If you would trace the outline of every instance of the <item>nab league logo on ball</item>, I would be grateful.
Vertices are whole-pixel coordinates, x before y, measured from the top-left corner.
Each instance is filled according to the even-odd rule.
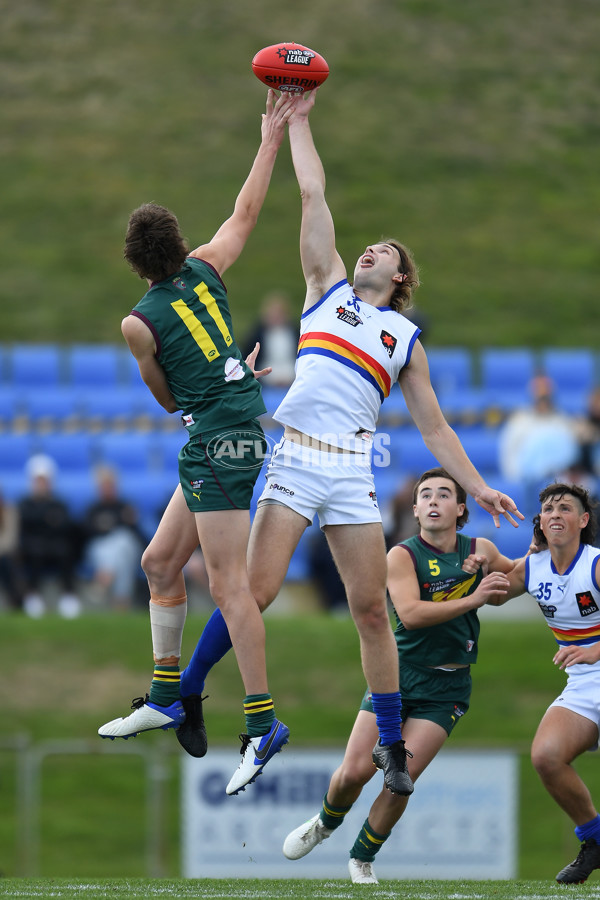
[[[275,441],[259,432],[232,430],[212,439],[207,446],[207,453],[211,461],[216,465],[234,469],[246,469],[261,468],[266,459],[270,457]]]
[[[309,66],[312,59],[315,59],[315,54],[311,51],[307,49],[291,49],[286,47],[282,47],[277,50],[277,54],[281,60],[282,59],[285,64],[292,64]]]

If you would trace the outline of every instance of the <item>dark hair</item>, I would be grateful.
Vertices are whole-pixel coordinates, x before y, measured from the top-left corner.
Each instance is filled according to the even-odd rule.
[[[583,512],[589,514],[588,524],[581,530],[580,543],[593,545],[596,536],[597,526],[595,515],[596,501],[591,498],[589,492],[580,485],[555,482],[545,487],[539,494],[539,499],[541,506],[550,498],[560,499],[567,494],[578,500],[583,508]],[[533,537],[537,544],[548,544],[540,526],[540,513],[533,518]]]
[[[132,213],[129,219],[125,240],[124,257],[138,277],[148,279],[152,282],[162,281],[180,270],[189,252],[186,242],[181,234],[177,218],[170,210],[154,203],[148,203],[141,206]]]
[[[467,494],[463,487],[442,467],[439,467],[428,470],[422,474],[416,483],[413,490],[413,505],[416,505],[419,488],[424,482],[433,478],[443,478],[450,481],[454,484],[458,504],[464,504],[464,512],[457,518],[456,527],[458,531],[468,522],[469,516],[469,512],[467,506]]]
[[[381,243],[387,244],[395,248],[399,252],[400,260],[398,271],[406,276],[404,281],[396,285],[389,303],[390,307],[399,313],[410,307],[413,292],[419,287],[419,280],[417,267],[410,250],[398,241],[394,239],[383,239]]]

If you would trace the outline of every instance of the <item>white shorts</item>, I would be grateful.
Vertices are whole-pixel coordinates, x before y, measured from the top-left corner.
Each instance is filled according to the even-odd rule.
[[[326,452],[306,447],[284,438],[274,447],[266,475],[267,482],[258,502],[277,501],[291,508],[310,521],[318,514],[320,526],[331,525],[362,524],[381,522],[369,454],[361,454]]]
[[[556,707],[566,708],[592,721],[598,728],[600,733],[600,669],[584,664],[576,664],[568,673],[568,680],[561,694],[552,703],[549,708]],[[590,749],[597,749],[599,744],[595,743]]]

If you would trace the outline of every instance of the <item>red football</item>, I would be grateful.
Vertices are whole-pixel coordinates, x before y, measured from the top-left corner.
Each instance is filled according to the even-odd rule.
[[[252,70],[259,80],[270,87],[282,91],[287,91],[299,93],[310,91],[323,83],[329,74],[329,68],[325,59],[314,51],[302,45],[292,42],[282,42],[262,49],[254,57],[252,61]]]

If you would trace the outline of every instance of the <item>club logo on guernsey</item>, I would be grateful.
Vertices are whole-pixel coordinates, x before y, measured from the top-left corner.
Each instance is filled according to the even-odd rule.
[[[244,370],[240,361],[234,358],[229,357],[225,362],[224,367],[224,378],[225,382],[237,381],[243,379],[245,374]]]
[[[586,617],[598,611],[598,607],[590,591],[586,591],[584,592],[576,593],[576,599],[580,614],[582,617]]]
[[[384,348],[388,354],[391,359],[395,350],[397,344],[397,340],[395,337],[384,330],[382,330],[380,335],[380,339]]]
[[[363,320],[353,310],[345,308],[341,306],[336,309],[336,313],[339,320],[354,327],[358,326],[359,324],[363,324]]]

